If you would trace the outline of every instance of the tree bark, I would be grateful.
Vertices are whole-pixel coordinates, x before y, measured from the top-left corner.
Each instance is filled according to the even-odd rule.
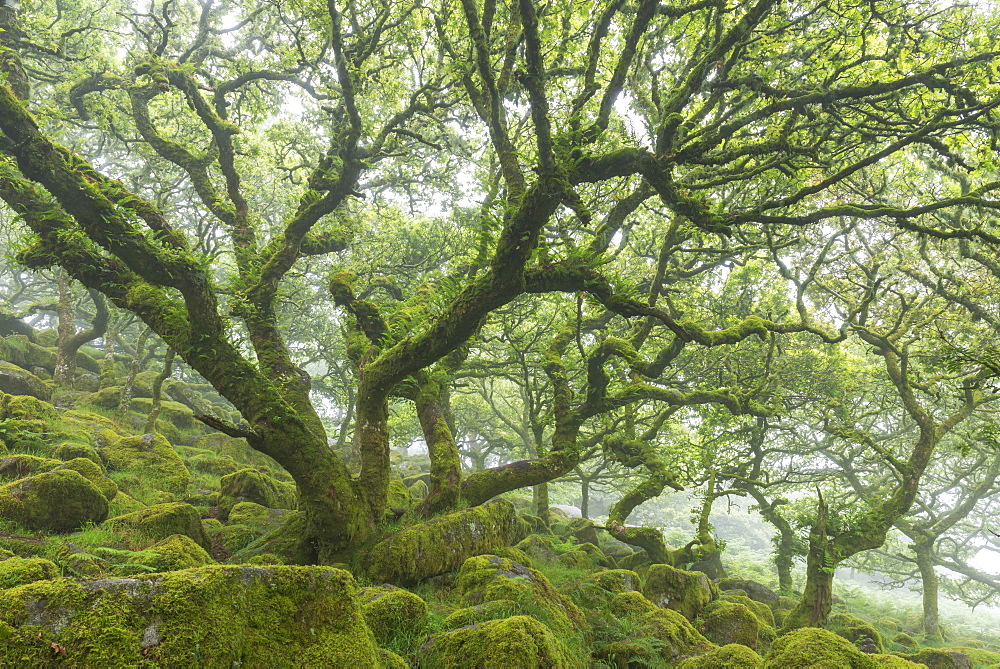
[[[912,548],[916,556],[916,561],[920,572],[922,584],[923,630],[927,638],[939,641],[944,641],[939,618],[939,584],[932,553],[933,539],[929,541],[919,541]]]

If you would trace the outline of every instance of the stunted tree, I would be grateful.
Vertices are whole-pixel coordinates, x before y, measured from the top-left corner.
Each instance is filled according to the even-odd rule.
[[[829,339],[805,309],[783,317],[760,312],[723,324],[649,298],[660,286],[636,293],[605,272],[636,212],[651,206],[684,230],[680,238],[706,253],[725,254],[733,244],[760,244],[836,218],[881,219],[908,231],[979,238],[976,226],[955,228],[927,216],[960,203],[988,205],[996,184],[975,182],[968,192],[913,190],[897,169],[919,152],[956,158],[991,131],[996,104],[988,23],[971,8],[909,3],[887,7],[850,3],[600,2],[584,11],[572,3],[499,2],[226,4],[205,1],[156,4],[147,12],[37,2],[21,29],[3,32],[9,85],[0,85],[0,195],[32,231],[20,261],[33,268],[57,266],[138,317],[239,410],[246,424],[210,423],[276,459],[297,483],[312,560],[335,561],[368,537],[384,514],[389,474],[388,405],[402,382],[418,381],[467,345],[495,310],[524,295],[553,292],[589,295],[603,309],[662,333],[646,355],[632,342],[607,342],[588,354],[589,399],[575,404],[560,343],[545,364],[555,389],[553,452],[600,406],[681,392],[656,388],[647,372],[679,350],[735,344],[754,336],[807,331]],[[358,323],[355,437],[362,464],[356,478],[329,448],[322,421],[310,398],[310,380],[282,334],[282,289],[309,259],[314,286],[324,273],[334,300]],[[401,311],[369,300],[358,278],[335,268],[337,252],[365,253],[351,243],[357,227],[377,227],[401,202],[429,216],[460,197],[459,188],[486,205],[465,224],[478,233],[463,272],[450,267],[447,282],[406,281]],[[529,462],[467,479],[461,494],[468,504],[549,479],[561,469]],[[704,378],[699,396],[747,411],[751,401]],[[605,365],[614,359],[645,379],[605,391]],[[883,190],[851,190],[859,174]],[[16,79],[21,72],[32,78],[32,100]],[[636,225],[660,225],[652,216]]]

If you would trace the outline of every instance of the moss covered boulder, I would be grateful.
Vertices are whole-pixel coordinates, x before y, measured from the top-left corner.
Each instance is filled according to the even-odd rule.
[[[215,562],[205,549],[188,536],[180,534],[174,534],[156,543],[126,560],[125,564],[136,568],[135,573],[148,572],[162,572],[180,570],[209,565]]]
[[[839,613],[830,616],[825,628],[853,642],[858,649],[870,654],[877,653],[881,654],[885,652],[884,644],[880,634],[873,626],[862,619],[852,615],[843,613]]]
[[[409,591],[393,586],[384,585],[376,587],[364,588],[359,592],[359,600],[362,612],[368,625],[380,645],[385,645],[397,638],[409,639],[421,634],[428,625],[428,608],[424,600]]]
[[[728,644],[712,650],[700,656],[684,660],[676,666],[680,669],[756,669],[763,666],[763,660],[757,652],[743,645],[737,644]]]
[[[948,649],[923,648],[919,653],[900,656],[904,659],[925,666],[929,669],[970,669],[974,666],[971,657],[965,653]]]
[[[879,666],[876,660],[856,648],[851,642],[836,634],[824,629],[806,627],[795,630],[778,638],[765,658],[764,667],[768,669],[794,669],[810,667],[817,667],[827,669],[874,669]]]
[[[253,468],[244,468],[223,477],[220,481],[219,518],[225,521],[235,505],[241,502],[252,502],[271,509],[295,509],[297,505],[297,493],[294,485],[279,481]]]
[[[714,648],[713,644],[696,630],[690,622],[680,614],[670,609],[657,609],[636,618],[637,628],[625,638],[604,645],[595,652],[594,656],[622,667],[641,666],[672,666],[681,660],[706,653]]]
[[[0,479],[7,480],[17,480],[38,473],[49,471],[60,465],[63,461],[26,454],[13,454],[0,459]]]
[[[731,578],[724,578],[719,581],[718,586],[721,591],[740,590],[752,600],[774,606],[779,602],[779,595],[768,587],[758,582],[749,579]]]
[[[117,484],[106,475],[102,467],[93,461],[87,458],[75,458],[55,467],[52,471],[69,470],[76,471],[93,483],[109,501],[114,500],[119,491]]]
[[[194,470],[219,476],[225,476],[239,471],[241,467],[234,459],[227,455],[220,456],[209,453],[201,453],[191,456],[187,461],[190,467]]]
[[[719,645],[739,644],[757,651],[760,623],[754,612],[742,604],[731,602],[717,602],[715,606],[703,613],[701,627],[702,633],[712,642]]]
[[[513,505],[508,500],[498,499],[482,505],[461,510],[402,530],[375,545],[362,562],[363,569],[373,581],[407,585],[430,577],[459,569],[469,557],[488,553],[496,549],[508,546],[522,538],[523,526],[515,514]]]
[[[52,394],[51,388],[43,381],[34,374],[10,362],[0,361],[0,391],[14,395],[31,396],[44,401],[50,401]]]
[[[705,573],[684,571],[665,564],[654,564],[649,567],[645,577],[646,581],[642,593],[657,606],[677,611],[690,620],[694,619],[707,604],[718,597],[718,589]]]
[[[638,618],[643,616],[648,613],[658,610],[658,607],[647,599],[641,592],[635,591],[618,593],[610,603],[610,610],[612,614],[620,618]]]
[[[153,505],[122,515],[107,520],[104,525],[110,529],[129,530],[137,531],[155,542],[175,534],[182,534],[189,537],[206,550],[211,550],[211,543],[197,510],[189,504],[174,502]]]
[[[544,624],[528,616],[515,616],[509,618],[489,621],[437,635],[423,648],[423,655],[426,666],[446,668],[505,669],[516,667],[527,669],[575,669],[582,666],[580,658],[574,657],[567,646]]]
[[[614,570],[604,570],[596,572],[587,576],[585,580],[613,593],[621,593],[641,590],[641,583],[638,574],[634,571],[619,569]]]
[[[533,560],[551,561],[557,559],[557,553],[550,538],[532,533],[519,542],[515,547],[527,554]],[[519,516],[519,518],[524,518],[524,516]]]
[[[12,556],[0,561],[0,590],[12,588],[29,583],[56,578],[62,575],[60,568],[50,560],[38,557],[32,557],[24,558],[16,556]]]
[[[93,483],[76,471],[68,469],[43,473],[15,481],[0,487],[0,517],[16,521],[32,530],[62,532],[73,531],[89,523],[100,523],[107,518],[109,506],[107,498]]]
[[[103,466],[103,461],[95,448],[87,443],[83,443],[70,441],[64,441],[54,446],[51,451],[52,456],[57,459],[65,461],[69,461],[78,458],[85,458]]]
[[[320,667],[381,667],[376,644],[358,608],[356,583],[347,571],[325,567],[278,567],[212,566],[134,578],[82,580],[62,579],[34,583],[0,593],[0,666],[48,666],[54,659],[53,647],[61,647],[62,660],[81,667],[137,666],[141,665],[226,667],[238,665],[257,667],[311,666]]]
[[[119,436],[109,430],[103,430],[100,434],[99,453],[111,470],[138,470],[151,479],[160,490],[175,493],[183,493],[190,481],[190,473],[181,458],[162,435],[155,433],[124,437]]]
[[[467,559],[460,570],[457,586],[462,595],[462,604],[469,606],[499,600],[510,600],[522,606],[563,638],[575,635],[586,635],[589,631],[589,626],[583,613],[575,604],[556,590],[541,572],[504,558],[492,555],[482,555]]]

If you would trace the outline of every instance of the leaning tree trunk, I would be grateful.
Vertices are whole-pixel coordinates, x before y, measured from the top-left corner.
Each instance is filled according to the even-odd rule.
[[[443,396],[447,391],[448,378],[439,378],[439,373],[422,371],[414,375],[417,381],[416,406],[417,413],[427,447],[430,461],[430,484],[428,494],[418,507],[418,513],[425,515],[456,510],[460,502],[462,472],[459,451],[448,416],[447,403]]]

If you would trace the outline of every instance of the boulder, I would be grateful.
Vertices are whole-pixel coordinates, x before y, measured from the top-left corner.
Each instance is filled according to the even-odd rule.
[[[209,565],[215,562],[205,549],[188,536],[181,534],[174,534],[156,543],[126,560],[124,565],[136,567],[136,573],[141,573],[138,568],[148,572],[160,572],[173,571]]]
[[[71,532],[89,523],[100,523],[108,516],[108,499],[92,482],[75,470],[65,469],[39,474],[18,480],[0,487],[0,517],[16,521],[31,530],[61,532]]]
[[[523,537],[524,527],[515,514],[513,506],[509,501],[497,499],[478,506],[465,509],[406,528],[376,544],[362,561],[363,569],[373,581],[405,585],[458,569],[469,557],[488,553],[493,550],[511,545]]]
[[[676,666],[680,669],[756,669],[763,665],[763,660],[757,652],[745,646],[737,644],[728,644],[712,650],[698,657],[686,659]]]
[[[52,393],[51,388],[35,375],[28,371],[10,362],[0,361],[0,391],[14,395],[22,395],[34,397],[47,402],[51,399]]]
[[[779,602],[779,595],[765,585],[749,579],[725,578],[719,581],[718,586],[721,591],[734,590],[741,590],[752,600],[773,606]]]
[[[464,606],[472,606],[492,601],[508,600],[537,611],[536,617],[543,619],[546,624],[563,639],[589,632],[589,626],[582,611],[571,601],[556,590],[541,572],[504,558],[492,555],[482,555],[467,559],[462,566],[457,583]]]
[[[756,651],[758,647],[758,636],[760,623],[756,615],[747,607],[741,604],[730,602],[718,602],[712,608],[703,614],[701,629],[705,637],[714,643],[719,645],[740,644]]]
[[[105,474],[101,466],[89,459],[81,457],[64,462],[50,471],[71,470],[76,471],[93,483],[102,493],[109,502],[115,499],[119,491],[116,483]]]
[[[902,658],[915,663],[919,666],[924,666],[930,669],[972,669],[973,665],[972,659],[968,654],[947,649],[925,648],[918,653],[907,655],[901,655]]]
[[[65,578],[29,584],[0,593],[0,666],[49,666],[54,660],[54,650],[77,666],[101,667],[140,666],[361,667],[382,666],[375,640],[359,612],[356,584],[348,571],[327,567],[260,567],[216,565],[140,577],[76,580]]]
[[[824,629],[807,627],[797,629],[780,637],[775,641],[765,659],[763,666],[768,669],[796,669],[819,666],[849,669],[875,669],[879,666],[873,658],[857,649],[852,643],[834,633]]]
[[[251,502],[273,509],[295,509],[297,505],[297,493],[294,485],[279,481],[253,468],[245,468],[222,477],[220,481],[219,518],[224,521],[228,518],[230,512],[238,502]]]
[[[446,668],[464,668],[543,667],[555,669],[573,669],[584,665],[574,656],[566,645],[547,626],[531,617],[521,615],[508,618],[488,621],[435,636],[425,646],[422,653],[427,666]]]
[[[614,661],[615,666],[660,666],[665,662],[667,666],[672,666],[681,660],[706,653],[715,646],[694,628],[688,620],[675,611],[667,609],[656,609],[637,618],[638,629],[627,638],[609,643],[596,651],[595,658]]]
[[[646,581],[642,592],[649,600],[660,607],[678,611],[688,619],[693,620],[707,604],[718,597],[718,589],[704,573],[684,571],[665,564],[655,564],[650,566],[646,574]]]
[[[825,628],[847,639],[865,653],[885,653],[885,648],[881,636],[873,626],[860,618],[849,614],[839,613],[830,616]]]
[[[197,510],[189,504],[175,502],[154,505],[106,520],[104,526],[110,529],[121,528],[132,528],[155,540],[165,539],[173,534],[182,534],[189,537],[205,550],[211,550],[211,543]]]
[[[613,593],[620,593],[640,590],[641,584],[638,574],[633,571],[620,569],[618,570],[605,570],[596,572],[587,576],[585,580]]]
[[[386,645],[396,638],[411,639],[422,633],[428,625],[428,608],[424,600],[409,591],[394,586],[385,585],[360,589],[359,596],[361,610],[367,624],[374,634],[377,642],[381,645]]]
[[[190,473],[181,458],[162,435],[155,433],[124,437],[120,437],[109,430],[102,430],[99,434],[99,453],[111,470],[130,470],[142,472],[143,476],[151,479],[158,489],[166,492],[183,493],[190,482]]]
[[[39,557],[32,557],[24,558],[16,556],[12,556],[0,561],[0,591],[29,583],[56,578],[62,575],[59,566],[47,559]]]

